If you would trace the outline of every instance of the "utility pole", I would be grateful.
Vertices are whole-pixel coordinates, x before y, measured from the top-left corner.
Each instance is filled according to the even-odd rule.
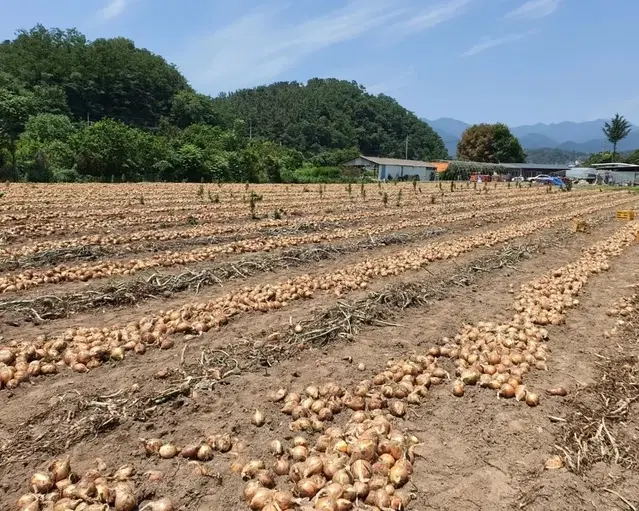
[[[405,143],[405,159],[408,160],[408,135],[407,135]]]

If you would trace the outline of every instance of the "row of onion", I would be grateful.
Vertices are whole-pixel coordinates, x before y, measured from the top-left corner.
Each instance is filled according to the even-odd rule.
[[[412,496],[404,488],[413,474],[414,451],[419,439],[399,430],[393,420],[406,414],[408,405],[418,405],[431,387],[451,378],[438,362],[442,357],[453,361],[457,378],[453,384],[453,394],[463,396],[465,385],[478,385],[496,390],[501,397],[521,400],[534,407],[540,399],[521,382],[529,370],[544,370],[549,351],[547,324],[562,324],[568,309],[579,303],[576,297],[590,277],[610,269],[610,258],[621,254],[623,249],[635,241],[639,232],[639,223],[632,223],[586,250],[578,260],[523,285],[515,298],[515,314],[509,323],[479,322],[475,325],[464,325],[455,338],[444,338],[440,345],[431,347],[423,354],[389,362],[384,370],[348,389],[334,382],[307,386],[301,393],[283,388],[271,393],[270,400],[281,405],[281,412],[292,417],[288,428],[297,434],[286,448],[281,440],[272,440],[268,447],[275,460],[244,459],[246,445],[227,434],[212,435],[200,442],[182,447],[156,439],[141,439],[145,453],[167,459],[178,456],[199,462],[211,461],[215,451],[236,455],[230,469],[246,480],[244,498],[249,509],[256,511],[281,511],[292,509],[323,511],[346,511],[363,504],[372,510],[406,510]],[[80,509],[85,511],[103,509],[103,505],[113,505],[117,511],[132,511],[137,504],[133,486],[125,482],[133,473],[133,467],[124,466],[108,479],[95,470],[80,479],[71,474],[69,459],[51,463],[48,473],[35,473],[30,484],[31,493],[19,498],[19,508],[24,511]],[[634,311],[633,298],[619,302],[608,314],[624,316]],[[175,508],[168,498],[148,504],[153,511],[169,511]],[[328,425],[342,410],[350,410],[350,416],[344,427]],[[258,427],[265,423],[264,415],[256,410],[251,422]],[[549,390],[550,395],[565,395],[565,389]]]
[[[275,284],[258,284],[233,291],[211,301],[187,304],[176,310],[161,311],[156,315],[144,317],[123,327],[119,325],[100,328],[81,327],[69,330],[52,338],[41,336],[34,341],[13,341],[0,348],[0,388],[14,388],[34,376],[55,374],[64,364],[80,374],[101,365],[107,360],[120,361],[130,352],[144,354],[148,346],[157,346],[165,350],[173,347],[172,334],[198,335],[221,326],[231,318],[243,312],[276,310],[286,306],[292,301],[311,298],[317,291],[332,292],[339,296],[351,291],[365,289],[370,282],[381,277],[419,270],[436,260],[455,258],[476,248],[490,246],[529,235],[544,228],[548,228],[573,216],[564,214],[532,221],[478,234],[462,236],[454,240],[432,243],[420,248],[406,250],[383,257],[353,264],[341,270],[319,274],[306,274]],[[572,214],[585,214],[609,207],[610,203],[583,209]]]
[[[128,233],[123,232],[111,233],[111,229],[115,227],[109,223],[105,227],[110,227],[109,231],[58,240],[39,240],[26,245],[9,247],[0,249],[0,255],[15,257],[31,255],[43,251],[82,246],[92,246],[123,245],[138,241],[163,241],[229,234],[246,235],[265,228],[280,227],[300,223],[299,215],[279,220],[268,220],[257,223],[243,223],[239,225],[227,221],[223,222],[206,223],[185,229],[153,229]],[[530,203],[530,197],[526,195],[506,198],[474,200],[468,199],[459,204],[446,202],[434,204],[420,204],[415,207],[406,204],[393,216],[392,220],[415,218],[415,213],[428,213],[429,218],[435,218],[440,214],[460,213],[464,211],[476,211],[501,207],[516,206],[522,202]],[[345,207],[343,213],[319,217],[313,213],[313,209],[306,206],[303,213],[311,215],[312,222],[350,222],[377,218],[381,220],[390,220],[385,211],[377,211],[359,206],[354,212]],[[4,237],[17,235],[21,229],[38,230],[40,225],[31,223],[24,226],[16,226],[10,230],[4,232]],[[105,226],[104,221],[85,220],[85,222],[93,222],[93,227],[103,230]],[[559,204],[564,201],[544,196],[545,201]],[[114,215],[115,221],[125,222],[127,218],[123,215]],[[57,229],[55,225],[47,221],[44,229]],[[137,218],[149,218],[146,211]],[[151,216],[151,223],[158,223],[157,219]],[[237,220],[237,211],[232,216]],[[91,226],[86,227],[92,231]],[[28,233],[20,231],[23,235]]]
[[[153,210],[159,212],[174,210],[186,211],[190,209],[199,209],[210,202],[206,198],[197,195],[198,187],[192,187],[182,195],[178,189],[168,194],[144,187],[140,187],[137,192],[127,193],[120,187],[112,189],[116,192],[112,194],[104,187],[97,189],[88,189],[74,197],[68,188],[62,190],[59,196],[42,195],[31,196],[23,190],[9,188],[0,207],[0,224],[6,220],[34,220],[41,214],[58,213],[62,214],[79,211],[100,215],[107,210],[115,214],[123,214],[130,213],[130,207],[124,211],[124,206],[132,205],[137,209],[148,211]],[[264,197],[264,203],[272,207],[282,207],[298,202],[318,202],[343,201],[348,198],[347,187],[326,185],[322,187],[322,195],[318,197],[317,188],[283,186],[267,187],[255,185],[249,188]],[[218,195],[225,207],[237,206],[242,196],[249,193],[245,186],[238,187],[228,186],[219,187],[209,186],[206,190]],[[546,192],[536,187],[520,189],[501,187],[492,193],[508,197],[518,195],[536,195]],[[474,190],[462,187],[455,193],[445,194],[450,201],[467,200]],[[421,184],[422,193],[443,193],[445,189]],[[383,185],[379,188],[390,191],[412,189],[412,185],[396,186],[389,187]],[[359,195],[359,188],[352,187],[351,195]],[[369,192],[377,188],[374,184],[365,187]],[[145,197],[145,204],[139,204],[139,197]],[[411,198],[407,192],[406,202],[410,202]]]
[[[454,339],[443,338],[441,345],[430,347],[425,355],[413,355],[404,360],[389,361],[386,369],[348,390],[332,382],[320,386],[310,385],[302,393],[280,389],[271,394],[271,401],[284,403],[280,411],[292,417],[290,430],[318,436],[312,447],[306,437],[296,436],[287,450],[279,440],[271,441],[270,450],[277,457],[271,468],[260,459],[236,463],[231,468],[249,481],[244,491],[247,504],[251,510],[293,509],[300,505],[316,510],[347,510],[360,500],[373,509],[406,509],[411,495],[397,493],[412,475],[412,447],[419,441],[393,430],[392,419],[406,415],[406,404],[418,404],[427,393],[430,386],[440,384],[451,376],[437,364],[441,356],[454,361],[457,378],[453,384],[453,394],[462,397],[465,385],[479,385],[496,390],[500,397],[521,400],[534,407],[539,403],[538,395],[526,388],[522,381],[527,371],[546,369],[548,330],[542,325],[563,323],[566,310],[579,303],[575,298],[590,276],[608,270],[610,257],[616,256],[638,236],[639,224],[632,224],[620,230],[611,237],[587,249],[579,260],[556,270],[523,286],[515,301],[516,312],[511,322],[502,324],[487,322],[464,326]],[[345,429],[325,424],[344,409],[351,409],[351,415]],[[278,475],[292,485],[292,491],[276,488]],[[567,391],[560,387],[548,390],[549,395],[565,396]],[[621,310],[628,311],[630,306],[626,305]]]
[[[111,509],[118,511],[133,511],[139,508],[135,485],[132,479],[136,472],[132,465],[124,465],[112,473],[108,473],[103,463],[99,462],[98,468],[89,470],[81,476],[75,473],[72,469],[69,457],[50,462],[47,470],[33,474],[29,483],[29,493],[25,493],[18,499],[16,507],[20,511],[103,511]],[[149,511],[176,511],[176,507],[170,498],[162,498],[154,501],[145,502],[143,508]]]
[[[14,275],[7,275],[0,277],[0,292],[6,293],[19,291],[47,284],[57,284],[63,282],[85,281],[124,275],[133,275],[138,272],[155,268],[197,263],[214,260],[222,254],[234,254],[264,252],[307,244],[314,244],[336,240],[383,234],[407,228],[425,227],[442,223],[452,223],[470,219],[488,218],[494,221],[509,218],[514,214],[546,207],[552,203],[553,205],[570,206],[578,202],[583,205],[582,199],[569,198],[565,202],[555,201],[540,204],[536,203],[498,209],[492,209],[480,212],[472,211],[419,219],[407,218],[402,220],[394,219],[391,223],[374,227],[366,226],[353,229],[339,229],[303,235],[253,238],[177,252],[167,252],[146,258],[114,261],[109,260],[96,263],[85,263],[78,265],[61,265],[41,270],[26,270]],[[597,202],[602,201],[601,197],[596,196]]]

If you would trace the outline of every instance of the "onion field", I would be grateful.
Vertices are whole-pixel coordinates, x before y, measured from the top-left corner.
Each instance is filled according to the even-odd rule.
[[[639,196],[622,189],[587,187],[566,192],[529,184],[405,182],[305,185],[191,184],[185,183],[5,185],[0,208],[0,509],[30,511],[325,510],[510,510],[639,509],[639,221],[616,220],[615,211],[637,209]]]

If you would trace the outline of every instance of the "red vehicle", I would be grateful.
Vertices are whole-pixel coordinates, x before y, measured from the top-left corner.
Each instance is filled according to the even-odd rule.
[[[488,182],[492,181],[492,176],[487,174],[478,174],[474,173],[476,174],[471,174],[470,181],[473,182]]]

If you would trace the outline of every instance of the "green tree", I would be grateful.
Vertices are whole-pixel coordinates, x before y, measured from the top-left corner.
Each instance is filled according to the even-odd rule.
[[[428,125],[388,96],[370,94],[357,83],[334,79],[322,79],[314,78],[303,84],[296,82],[283,82],[221,95],[214,100],[216,110],[231,118],[239,118],[245,121],[244,134],[251,134],[253,138],[264,138],[298,150],[307,155],[317,155],[339,149],[356,148],[356,154],[362,154],[404,158],[406,154],[406,141],[408,137],[408,157],[415,159],[435,159],[446,158],[448,154],[440,137]]]
[[[613,162],[613,153],[609,151],[603,151],[605,152],[595,153],[590,155],[584,162],[584,166],[589,166],[594,164],[609,163]]]
[[[210,97],[188,90],[181,90],[172,99],[169,119],[172,124],[182,129],[195,124],[206,124],[217,125],[221,124],[218,113],[214,109],[214,104]]]
[[[263,164],[265,172],[266,178],[268,182],[275,183],[282,183],[282,177],[281,173],[282,169],[282,162],[275,156],[271,155],[267,155]]]
[[[59,114],[44,113],[31,116],[26,123],[22,134],[22,138],[28,138],[39,142],[68,141],[69,137],[74,133],[75,129],[69,117]]]
[[[458,159],[478,162],[491,163],[512,163],[525,161],[526,155],[517,138],[513,136],[509,129],[506,125],[500,123],[496,124],[479,124],[471,126],[465,130],[458,144],[457,151]]]
[[[138,178],[139,161],[137,152],[140,132],[118,121],[110,119],[106,119],[87,126],[73,135],[70,141],[76,156],[76,167],[80,175],[104,181],[109,181],[111,175],[124,175],[127,180],[134,180]]]
[[[66,94],[63,88],[58,86],[42,85],[35,85],[32,90],[34,99],[34,111],[37,113],[47,113],[69,115],[69,111]]]
[[[37,95],[49,102],[48,113],[66,113],[66,105],[75,120],[97,120],[107,117],[120,120],[133,126],[156,127],[161,117],[169,114],[174,96],[180,91],[189,90],[188,83],[175,67],[167,63],[163,58],[144,49],[137,48],[131,40],[123,38],[89,40],[77,30],[47,29],[40,24],[32,29],[19,31],[15,39],[0,44],[0,69],[14,77],[29,90],[43,89]],[[60,92],[64,93],[66,102],[60,102]]]
[[[499,123],[494,125],[493,132],[493,140],[494,162],[499,163],[518,163],[525,162],[526,158],[526,154],[521,145],[517,137],[513,135],[505,124]]]
[[[203,150],[192,144],[185,144],[178,149],[174,154],[174,159],[173,166],[175,169],[175,175],[176,179],[181,181],[198,182],[202,180],[210,181],[212,175],[210,166],[206,158]]]
[[[34,107],[34,103],[32,94],[19,92],[5,88],[0,89],[0,148],[6,149],[9,152],[11,160],[10,175],[6,177],[16,178],[16,143],[25,126]]]
[[[602,129],[608,140],[613,145],[612,162],[616,161],[616,150],[618,142],[626,138],[631,131],[631,123],[622,116],[616,114],[610,121],[605,123],[605,125]]]
[[[17,144],[16,157],[18,167],[20,171],[28,181],[40,181],[45,182],[55,180],[69,180],[74,158],[68,143],[69,139],[75,130],[69,118],[63,115],[49,114],[38,114],[29,118]]]

